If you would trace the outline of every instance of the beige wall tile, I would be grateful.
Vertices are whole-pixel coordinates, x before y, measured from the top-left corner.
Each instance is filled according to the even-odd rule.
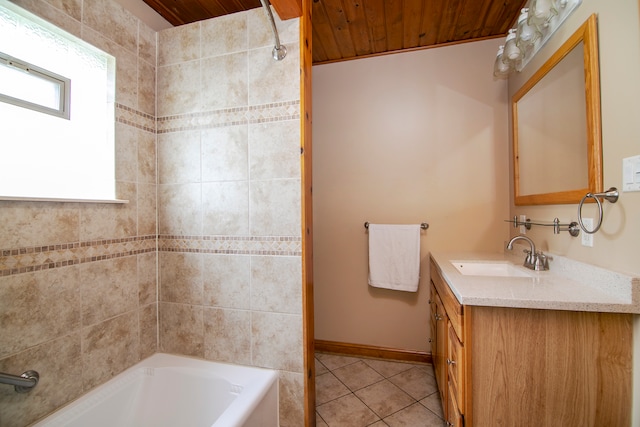
[[[138,84],[139,82],[137,65],[138,63],[136,55],[122,49],[120,49],[116,55],[116,83],[116,102],[135,108],[139,108],[138,101]]]
[[[0,212],[0,248],[14,248],[38,246],[60,243],[74,242],[79,240],[79,228],[80,218],[79,205],[75,203],[54,203],[2,202]]]
[[[246,255],[231,255],[203,254],[204,305],[223,308],[250,309],[250,297],[251,293],[250,284],[250,261],[251,257]]]
[[[248,365],[251,364],[251,312],[235,310],[212,308],[204,308],[204,358],[223,362]]]
[[[138,135],[137,141],[138,143],[138,183],[145,183],[156,184],[157,179],[156,174],[156,138],[155,134],[143,130],[137,129]]]
[[[280,427],[296,427],[304,425],[304,378],[303,374],[283,371],[279,371],[279,403]]]
[[[159,233],[163,234],[186,235],[199,235],[202,231],[202,219],[201,184],[179,184],[175,185],[158,185],[158,211]]]
[[[186,253],[164,252],[159,254],[159,275],[160,291],[159,300],[163,302],[172,302],[197,305],[202,305],[203,297],[203,262],[201,254],[193,253]]]
[[[64,13],[77,20],[81,20],[82,6],[82,0],[44,0],[48,3],[54,7],[64,12]]]
[[[173,303],[164,303],[159,303],[159,327],[160,351],[170,353],[181,354],[198,357],[204,357],[204,339],[203,310],[203,306],[195,306]]]
[[[153,235],[157,233],[157,224],[156,205],[157,199],[156,195],[157,187],[155,184],[138,184],[137,201],[137,213],[138,235]]]
[[[141,307],[158,301],[157,284],[157,254],[155,252],[151,253],[140,254],[136,256],[137,260],[138,301],[138,305]]]
[[[119,238],[135,236],[137,233],[137,184],[130,182],[116,182],[116,196],[120,199],[128,200],[127,204],[111,204],[89,203],[81,204],[80,209],[80,239],[84,241],[89,240]]]
[[[31,348],[25,351],[0,360],[0,371],[18,375],[27,370],[36,370],[41,376],[38,384],[33,390],[26,394],[15,393],[13,387],[2,385],[0,392],[0,423],[3,427],[23,427],[30,424],[50,412],[76,398],[83,392],[82,385],[82,366],[80,336],[77,332]]]
[[[244,235],[248,234],[249,228],[249,206],[248,202],[249,188],[249,183],[246,181],[232,181],[228,182],[211,182],[202,184],[203,212],[203,234],[208,235]]]
[[[190,131],[188,132],[179,132],[162,134],[158,136],[158,162],[159,184],[176,184],[201,182],[201,152],[200,131]]]
[[[300,87],[290,82],[300,82],[299,59],[299,43],[288,45],[288,52],[286,58],[282,61],[274,61],[271,54],[271,48],[265,48],[248,51],[248,60],[251,65],[249,68],[249,105],[258,105],[284,101],[288,101],[295,100],[300,98]]]
[[[286,180],[260,181],[252,182],[250,194],[250,230],[252,235],[282,235],[299,236],[301,232],[299,209],[300,203],[300,181],[295,179]]]
[[[139,59],[146,62],[146,63],[155,67],[157,64],[156,56],[157,40],[157,32],[144,24],[140,21],[138,31],[138,49]]]
[[[241,180],[248,180],[248,129],[246,125],[240,125],[203,130],[201,134],[202,154],[202,178],[203,182],[214,181]]]
[[[5,357],[59,337],[80,328],[80,306],[81,300],[79,290],[78,272],[76,266],[10,276],[0,277],[0,336],[0,358]]]
[[[156,70],[154,66],[138,59],[138,66],[137,82],[138,86],[138,100],[137,104],[139,111],[155,116],[155,107],[156,103],[155,100],[156,78],[155,80]]]
[[[152,303],[141,308],[138,312],[139,320],[138,319],[139,325],[140,359],[143,359],[152,355],[158,351],[158,303]]]
[[[84,24],[101,33],[108,34],[119,45],[131,52],[137,52],[137,44],[138,20],[129,12],[116,2],[101,0],[84,0],[83,7],[83,24]]]
[[[92,325],[114,316],[136,309],[138,305],[138,296],[137,261],[135,256],[126,257],[83,264],[79,266],[80,291],[82,300],[82,322],[84,326]]]
[[[247,13],[236,13],[209,20],[202,21],[202,57],[214,56],[247,50]]]
[[[231,54],[207,58],[202,60],[202,105],[204,110],[211,110],[244,106],[248,105],[247,66],[247,52]]]
[[[117,181],[122,181],[137,182],[138,159],[137,138],[137,129],[131,126],[120,123],[115,123],[115,175]]]
[[[82,34],[80,19],[78,15],[78,6],[77,4],[80,0],[67,1],[63,0],[65,4],[61,9],[56,1],[45,2],[41,0],[10,0],[12,2],[62,29],[75,36],[80,38]],[[66,6],[70,7],[68,11],[64,10]],[[52,6],[53,3],[56,7]]]
[[[302,263],[300,257],[266,256],[251,256],[251,310],[282,313],[301,314],[302,307],[300,279],[302,275],[301,269]]]
[[[137,108],[138,104],[138,75],[136,50],[129,50],[113,41],[108,35],[98,32],[91,28],[83,25],[83,40],[84,40],[116,58],[116,102],[126,105],[133,108]]]
[[[289,178],[298,178],[300,174],[300,124],[299,120],[287,120],[289,121],[269,122],[250,125],[249,130],[250,174],[252,180],[259,180]]]
[[[82,366],[83,378],[82,385],[85,392],[109,379],[136,363],[139,359],[139,340],[137,311],[131,311],[97,324],[82,329]]]
[[[158,33],[158,65],[161,66],[190,61],[200,58],[200,36],[201,22],[188,24],[164,30]]]
[[[157,90],[156,97],[158,101],[157,108],[157,113],[159,117],[178,114],[184,114],[198,112],[202,110],[202,104],[200,83],[201,79],[201,72],[200,61],[193,61],[158,67],[157,74]]]
[[[252,361],[253,365],[267,368],[283,370],[302,373],[303,367],[302,324],[301,316],[297,315],[257,312],[252,312],[251,316],[252,334]]]

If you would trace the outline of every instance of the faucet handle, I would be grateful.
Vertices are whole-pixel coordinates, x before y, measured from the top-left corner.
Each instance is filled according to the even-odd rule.
[[[548,258],[542,251],[538,251],[535,255],[533,260],[534,262],[534,269],[537,271],[544,271],[549,270]]]

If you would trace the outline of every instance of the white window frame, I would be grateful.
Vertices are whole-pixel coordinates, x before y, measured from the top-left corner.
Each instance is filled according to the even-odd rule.
[[[31,76],[35,79],[41,79],[53,83],[59,87],[59,91],[58,108],[55,109],[19,98],[16,98],[0,92],[0,101],[21,107],[63,118],[69,120],[70,118],[70,93],[71,79],[62,76],[29,63],[10,56],[0,51],[0,66],[17,69]]]

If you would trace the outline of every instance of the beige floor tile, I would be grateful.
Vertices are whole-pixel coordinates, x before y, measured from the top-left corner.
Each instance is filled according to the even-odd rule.
[[[330,370],[333,370],[356,362],[361,359],[355,357],[345,356],[323,353],[317,353],[316,358],[325,366]]]
[[[438,390],[435,379],[422,369],[416,367],[389,378],[389,381],[396,385],[415,399],[418,400],[422,399]]]
[[[429,364],[399,362],[392,360],[362,358],[332,354],[316,353],[316,418],[318,427],[387,427],[391,426],[424,427],[439,426],[443,424],[442,406],[435,381],[433,367]]]
[[[349,394],[350,390],[331,373],[329,372],[316,377],[316,405],[320,405],[343,396]]]
[[[357,362],[337,369],[331,372],[352,391],[356,391],[380,381],[384,379],[381,375],[362,361]]]
[[[327,424],[330,427],[366,427],[380,419],[379,417],[360,400],[352,394],[350,394],[317,407],[317,412]]]
[[[419,403],[416,403],[385,418],[384,421],[389,427],[441,427],[444,421]]]
[[[414,365],[407,363],[387,360],[375,359],[363,359],[364,363],[365,363],[386,378],[393,376],[410,369],[414,367]]]
[[[400,410],[416,402],[412,397],[387,380],[382,381],[355,392],[355,395],[361,400],[379,416],[383,418]]]
[[[316,427],[328,427],[328,425],[326,423],[316,411]]]
[[[445,419],[444,418],[442,403],[440,395],[437,391],[432,394],[428,396],[420,401],[421,404],[429,409],[441,418]]]
[[[373,424],[367,427],[388,427],[388,423],[387,425],[384,421],[381,420],[377,422]]]
[[[325,367],[316,357],[315,362],[315,372],[316,376],[322,375],[323,374],[329,372],[328,368]]]

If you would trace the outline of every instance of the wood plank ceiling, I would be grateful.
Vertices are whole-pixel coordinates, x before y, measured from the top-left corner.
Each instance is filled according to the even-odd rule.
[[[412,50],[504,36],[515,22],[521,8],[525,5],[527,0],[271,0],[272,5],[283,20],[301,15],[301,1],[312,1],[313,53],[313,64],[318,64],[364,57],[406,50]],[[261,7],[260,0],[143,0],[173,25],[179,25],[245,10]]]

